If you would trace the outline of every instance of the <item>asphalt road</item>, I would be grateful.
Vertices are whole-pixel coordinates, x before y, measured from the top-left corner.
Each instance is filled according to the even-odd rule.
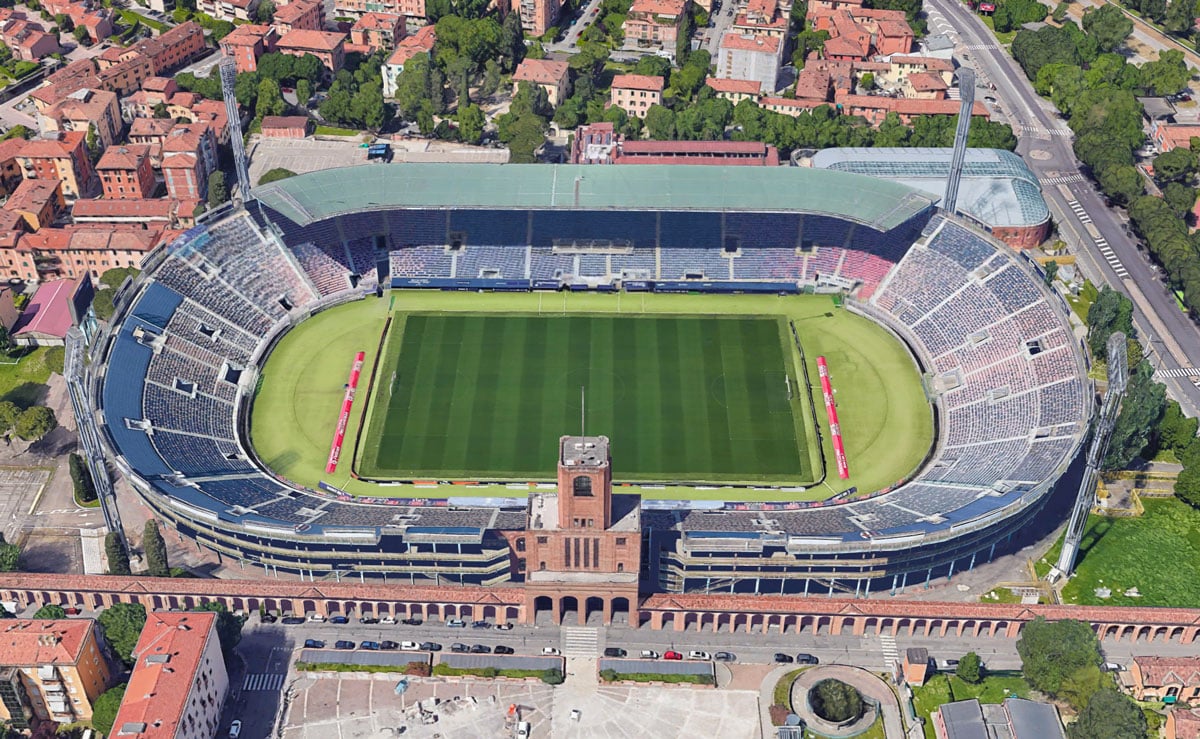
[[[1157,369],[1185,374],[1200,365],[1200,332],[1188,316],[1179,310],[1174,299],[1126,229],[1126,222],[1118,211],[1109,207],[1090,181],[1081,174],[1071,147],[1071,132],[1053,105],[1038,96],[1018,65],[1006,54],[980,19],[958,0],[928,0],[926,8],[933,31],[949,33],[957,42],[957,56],[975,68],[983,81],[996,85],[995,94],[1019,138],[1018,152],[1042,182],[1044,196],[1059,226],[1060,235],[1068,243],[1094,281],[1097,277],[1129,295],[1134,301],[1136,326]],[[1200,389],[1190,381],[1200,376],[1182,378],[1159,376],[1192,415],[1200,415]]]

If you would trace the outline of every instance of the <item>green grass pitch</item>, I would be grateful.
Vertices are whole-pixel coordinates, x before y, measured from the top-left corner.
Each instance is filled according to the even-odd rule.
[[[586,402],[586,432],[610,436],[621,457],[621,479],[657,481],[813,481],[801,414],[807,407],[793,391],[798,387],[787,324],[779,318],[698,316],[514,315],[444,314],[401,314],[395,319],[379,373],[358,473],[367,478],[506,479],[553,478],[558,437],[577,432],[585,421],[580,407]]]
[[[831,471],[821,483],[809,484],[814,469],[833,468],[828,426],[817,385],[815,414],[808,393],[795,393],[805,409],[778,414],[756,410],[753,439],[767,433],[787,435],[785,416],[793,422],[789,448],[798,450],[798,471],[779,475],[739,451],[737,470],[710,487],[696,481],[681,487],[647,485],[650,455],[668,455],[667,448],[640,450],[640,445],[678,443],[667,431],[698,440],[706,451],[712,443],[695,425],[702,413],[710,420],[709,435],[734,436],[720,414],[743,419],[751,406],[739,399],[735,408],[721,407],[714,386],[705,394],[692,389],[684,406],[683,393],[698,377],[722,374],[677,354],[678,374],[650,367],[636,376],[653,384],[622,382],[605,411],[599,398],[604,383],[590,371],[562,370],[543,392],[561,393],[561,399],[526,420],[542,423],[550,445],[521,463],[550,480],[558,435],[579,432],[579,385],[588,387],[588,433],[606,433],[612,438],[614,477],[645,498],[733,500],[822,500],[856,486],[861,494],[887,486],[910,474],[928,454],[933,438],[933,418],[917,368],[906,348],[881,326],[834,305],[829,296],[600,294],[596,293],[447,293],[428,291],[395,291],[383,299],[370,298],[323,311],[299,324],[274,347],[263,368],[250,412],[250,441],[260,459],[275,472],[299,484],[315,488],[322,480],[357,495],[444,497],[448,495],[525,496],[530,488],[524,484],[492,485],[481,491],[455,485],[423,486],[368,482],[351,475],[352,463],[367,464],[388,404],[370,397],[396,373],[403,391],[406,374],[399,367],[410,317],[546,316],[550,324],[581,318],[597,327],[596,317],[628,318],[638,326],[654,327],[654,338],[697,320],[712,326],[726,319],[759,327],[771,337],[752,351],[784,355],[763,360],[768,366],[747,381],[775,382],[766,372],[787,372],[794,380],[803,374],[801,361],[788,340],[780,339],[779,325],[795,325],[804,349],[808,378],[817,383],[816,357],[823,354],[829,361],[852,478],[842,481]],[[350,421],[342,462],[335,474],[325,475],[324,466],[354,353],[366,351],[366,365]],[[634,403],[642,392],[678,396],[683,420],[649,419],[660,431],[633,439],[638,429],[619,421],[614,410],[626,402],[634,408],[623,416],[663,406]],[[481,408],[481,416],[472,415],[459,443],[468,442],[474,423],[484,423],[500,435],[473,443],[512,444],[513,430]],[[688,343],[699,358],[725,344],[721,334],[705,330],[703,340]],[[511,372],[513,362],[493,358],[479,362],[486,371]],[[497,411],[531,401],[520,394],[497,396]],[[563,351],[544,352],[538,365],[567,361]],[[537,368],[515,342],[512,348],[528,372]],[[441,352],[422,350],[405,361],[432,361]],[[379,358],[380,340],[390,315],[395,325]],[[735,477],[745,477],[758,487],[720,487]],[[365,408],[368,412],[356,460],[352,460]],[[730,350],[719,351],[721,362],[737,367]],[[786,398],[786,385],[782,394],[763,396],[770,404]],[[702,481],[695,467],[678,476]],[[610,388],[617,386],[615,373],[604,376]],[[703,459],[712,474],[720,461]],[[369,394],[367,384],[373,368],[375,385]],[[392,454],[381,461],[399,467]],[[414,391],[413,396],[422,402],[434,402]],[[768,476],[779,489],[765,487]],[[731,392],[721,381],[720,393]]]

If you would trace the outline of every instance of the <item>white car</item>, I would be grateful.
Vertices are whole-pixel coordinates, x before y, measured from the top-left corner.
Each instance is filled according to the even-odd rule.
[[[394,616],[386,616],[380,619],[380,623],[386,625],[394,625],[398,622]]]
[[[237,739],[240,735],[242,724],[241,720],[235,720],[231,723],[228,736],[232,739]]]
[[[420,643],[413,641],[403,641],[400,646],[401,651],[420,651]]]
[[[652,660],[659,659],[659,653],[653,650],[641,650],[640,655],[641,659],[648,659]]]
[[[529,722],[525,721],[520,721],[517,726],[515,735],[517,739],[528,739],[530,735],[531,726]]]
[[[313,622],[326,622],[326,617],[318,613],[313,613],[308,617],[308,621]]]
[[[561,656],[561,653],[559,649],[552,647],[543,647],[541,651],[542,655],[547,656]]]
[[[687,659],[694,660],[710,660],[711,656],[707,652],[698,650],[693,650],[688,652]]]

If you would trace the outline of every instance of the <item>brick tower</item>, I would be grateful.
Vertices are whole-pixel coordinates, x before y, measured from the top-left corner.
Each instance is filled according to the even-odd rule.
[[[556,494],[531,495],[525,537],[526,618],[532,619],[538,609],[551,611],[557,623],[566,611],[575,610],[580,624],[585,624],[588,612],[602,612],[604,624],[610,623],[614,612],[636,613],[639,569],[641,558],[640,495],[613,495],[611,460],[607,436],[565,436],[560,438]]]

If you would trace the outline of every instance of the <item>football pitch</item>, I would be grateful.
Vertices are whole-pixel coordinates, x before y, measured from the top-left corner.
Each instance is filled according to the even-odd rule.
[[[404,478],[524,480],[553,477],[558,438],[567,432],[609,435],[620,461],[620,479],[663,482],[810,482],[814,479],[802,414],[809,407],[798,391],[795,354],[787,323],[775,317],[447,314],[400,313],[394,317],[368,410],[370,420],[362,442],[358,473],[365,478]]]
[[[614,479],[650,499],[818,501],[856,488],[860,495],[894,484],[919,466],[933,445],[933,418],[918,369],[905,346],[885,329],[821,296],[552,293],[469,293],[393,290],[388,296],[342,304],[308,318],[284,335],[264,362],[250,411],[250,442],[260,460],[276,474],[313,489],[323,482],[355,495],[395,497],[525,496],[531,482],[553,480],[558,436],[580,432],[580,387],[586,391],[586,432],[611,437]],[[852,476],[839,481],[817,377],[816,356],[827,356]],[[338,471],[327,475],[325,466],[354,355],[361,350],[367,355]],[[474,480],[513,480],[476,489],[460,483]],[[794,327],[805,355],[802,362],[791,333]]]

